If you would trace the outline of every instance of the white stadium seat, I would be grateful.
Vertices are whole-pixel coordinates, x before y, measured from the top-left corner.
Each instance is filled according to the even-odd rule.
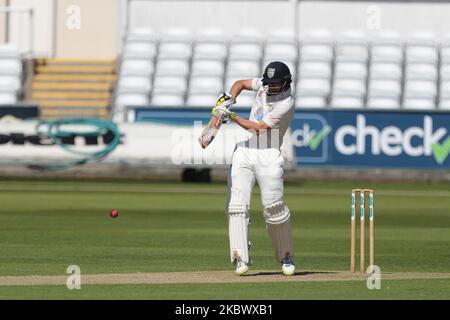
[[[186,78],[182,77],[168,76],[162,76],[158,77],[154,77],[154,83],[153,92],[156,93],[163,93],[180,94],[184,94],[187,88],[187,83]]]
[[[22,65],[21,60],[14,58],[0,58],[0,74],[7,75],[13,75],[20,76],[22,73]]]
[[[126,36],[126,41],[129,42],[133,41],[144,42],[154,42],[156,41],[156,37],[155,33],[153,29],[148,27],[142,27],[138,28],[135,28],[129,31]]]
[[[258,62],[257,61],[235,60],[231,60],[228,64],[226,69],[227,71],[227,77],[238,77],[251,78],[260,76],[260,66]]]
[[[149,93],[151,89],[151,80],[149,77],[141,76],[123,76],[121,77],[120,77],[118,82],[117,89],[118,92],[134,92]]]
[[[190,58],[192,54],[192,46],[190,43],[176,42],[164,42],[159,45],[159,49],[158,58],[161,59],[190,59]]]
[[[370,50],[371,54],[371,63],[394,63],[401,64],[403,60],[403,44],[400,36],[398,32],[394,30],[381,30],[376,33],[373,38],[372,43]]]
[[[194,60],[192,64],[191,76],[214,76],[223,77],[225,71],[225,67],[223,61],[198,59],[199,60]]]
[[[372,43],[376,45],[379,44],[384,44],[382,45],[391,44],[397,44],[401,43],[401,39],[400,34],[396,30],[382,29],[375,34],[373,38]]]
[[[336,60],[344,62],[360,62],[364,63],[368,61],[369,52],[368,51],[368,46],[365,35],[362,31],[358,30],[351,30],[342,33],[336,45]]]
[[[21,55],[17,47],[13,44],[7,43],[3,43],[5,44],[0,44],[0,59],[4,58],[21,59]]]
[[[297,45],[293,44],[285,43],[275,43],[273,44],[268,44],[265,48],[264,59],[267,60],[293,61],[293,62],[297,61],[298,55],[298,49]]]
[[[331,78],[331,66],[329,63],[325,62],[310,61],[306,61],[299,64],[298,73],[298,77],[303,78],[324,78],[328,79]]]
[[[158,93],[153,95],[151,101],[151,105],[155,106],[166,107],[171,106],[175,107],[184,106],[184,95],[180,94]]]
[[[123,57],[126,59],[132,58],[153,59],[156,55],[157,51],[156,44],[151,42],[128,42],[125,46]]]
[[[331,44],[333,40],[332,39],[330,30],[326,29],[311,29],[313,30],[309,30],[301,37],[305,42],[310,43],[322,43]]]
[[[173,59],[159,59],[156,64],[156,76],[182,76],[186,77],[188,75],[190,66],[189,67],[189,62],[187,60]]]
[[[340,44],[338,43],[336,47],[336,60],[339,62],[356,62],[367,63],[369,55],[367,45],[353,44]]]
[[[333,49],[330,44],[314,43],[303,43],[300,47],[300,61],[317,61],[330,62],[333,57]]]
[[[19,91],[21,87],[21,83],[19,77],[15,76],[9,76],[0,74],[0,92],[8,92],[15,93]]]
[[[446,45],[442,47],[440,51],[441,59],[441,64],[450,64],[450,44],[446,44]]]
[[[436,83],[433,81],[426,81],[412,80],[405,83],[404,92],[404,96],[407,98],[413,98],[434,99],[437,93]]]
[[[436,65],[432,64],[417,63],[413,63],[411,64],[407,64],[405,70],[405,75],[406,81],[411,80],[425,80],[436,81],[437,79],[438,74]]]
[[[368,87],[368,95],[371,97],[381,97],[394,98],[398,99],[401,94],[401,83],[397,81],[393,80],[370,80]]]
[[[404,109],[411,110],[432,110],[436,108],[436,105],[434,99],[420,98],[405,98],[402,104]]]
[[[372,45],[371,50],[371,59],[372,63],[375,62],[385,62],[396,63],[400,64],[403,60],[403,48],[400,44],[396,45],[392,44],[375,44],[377,45]]]
[[[440,80],[446,81],[450,80],[450,64],[443,64],[445,65],[441,65],[440,70]]]
[[[17,103],[17,96],[13,93],[0,92],[0,105],[8,105]]]
[[[148,76],[152,75],[154,71],[154,67],[152,62],[153,61],[140,59],[141,60],[129,59],[125,59],[122,63],[120,70],[120,72],[121,76],[136,75]]]
[[[369,68],[369,77],[372,79],[389,79],[401,81],[403,74],[402,67],[400,64],[392,63],[372,63]]]
[[[115,104],[119,106],[119,107],[132,106],[144,106],[148,105],[149,101],[148,95],[144,94],[132,93],[119,93],[116,98]]]
[[[326,96],[330,94],[330,82],[328,79],[318,78],[304,78],[306,79],[301,79],[297,82],[296,93],[297,97],[300,94],[306,94],[320,96]]]
[[[164,42],[180,42],[191,43],[193,39],[193,37],[189,29],[181,27],[172,27],[174,28],[169,28],[164,31],[162,35],[162,39],[160,39]]]
[[[187,100],[186,105],[192,107],[196,106],[201,107],[205,107],[212,108],[215,104],[218,98],[219,97],[215,95],[199,94],[192,94],[188,96]]]
[[[344,78],[359,79],[361,80],[366,79],[367,75],[367,65],[362,63],[356,62],[338,62],[335,66],[335,78]]]
[[[336,79],[333,83],[333,95],[346,96],[351,96],[361,98],[365,95],[366,91],[366,86],[364,81],[357,80],[353,79]]]
[[[450,81],[442,81],[440,84],[440,98],[443,99],[450,99]]]
[[[368,101],[367,102],[367,108],[372,109],[399,109],[400,107],[399,99],[392,98],[374,97],[369,97]]]
[[[332,96],[330,104],[330,107],[335,108],[363,108],[363,100],[360,98],[352,96],[344,96],[339,95],[335,96]]]
[[[295,107],[298,108],[325,108],[326,106],[326,100],[324,97],[320,96],[297,96],[295,100]]]
[[[408,43],[412,45],[425,46],[434,46],[437,44],[437,40],[436,36],[432,31],[426,30],[417,30],[419,31],[414,31],[411,35],[408,41]]]
[[[261,45],[260,45],[256,43],[236,43],[238,44],[233,44],[230,46],[229,57],[230,60],[260,60],[262,57],[262,50]]]
[[[408,45],[406,49],[406,62],[409,63],[425,63],[436,64],[438,59],[438,52],[436,48],[434,47],[422,46],[418,46]]]
[[[197,93],[195,94],[205,93],[217,95],[225,90],[223,90],[223,85],[222,78],[220,77],[192,77],[190,81],[189,90],[190,93]]]
[[[362,30],[355,30],[351,29],[353,30],[346,30],[340,33],[339,38],[339,42],[347,44],[365,44],[366,40],[366,35],[364,31]]]
[[[440,100],[438,108],[441,110],[450,110],[450,99],[442,99],[444,100]]]
[[[228,50],[226,44],[222,43],[198,43],[194,48],[194,59],[209,59],[222,60],[222,61],[226,59],[228,52]]]
[[[225,35],[223,29],[219,28],[205,28],[200,32],[196,38],[196,42],[199,43],[205,42],[208,43],[212,43],[216,42],[221,43],[225,43]]]

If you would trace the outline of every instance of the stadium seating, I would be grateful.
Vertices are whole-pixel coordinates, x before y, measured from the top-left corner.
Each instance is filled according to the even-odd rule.
[[[425,31],[412,32],[410,37],[404,39],[394,30],[379,31],[370,37],[362,30],[348,30],[336,36],[328,30],[309,30],[299,40],[290,29],[275,30],[263,36],[257,29],[243,29],[239,33],[227,38],[222,28],[207,28],[195,35],[185,28],[173,28],[156,35],[151,28],[132,29],[125,38],[117,92],[117,98],[122,94],[142,94],[149,100],[151,105],[190,106],[204,107],[213,105],[216,97],[223,91],[228,91],[237,79],[261,77],[266,64],[279,59],[288,65],[293,75],[293,90],[296,108],[342,108],[446,110],[450,108],[450,37],[439,39],[432,33]],[[250,92],[241,94],[236,105],[249,107],[255,94]],[[117,101],[127,101],[122,98]]]

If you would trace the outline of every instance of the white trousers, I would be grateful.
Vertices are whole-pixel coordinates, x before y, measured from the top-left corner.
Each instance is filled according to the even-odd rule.
[[[261,197],[267,229],[274,245],[276,260],[281,261],[285,255],[293,256],[292,240],[290,222],[290,211],[283,202],[283,166],[284,160],[279,149],[274,148],[260,149],[238,146],[234,152],[228,179],[228,196],[227,207],[230,243],[230,255],[232,263],[238,257],[247,263],[251,262],[249,250],[248,227],[250,218],[249,213],[252,190],[256,179],[261,191]]]

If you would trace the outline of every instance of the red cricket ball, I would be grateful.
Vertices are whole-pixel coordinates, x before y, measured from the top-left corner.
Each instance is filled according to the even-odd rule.
[[[119,213],[117,209],[111,209],[109,213],[109,214],[111,218],[115,218],[118,217]]]

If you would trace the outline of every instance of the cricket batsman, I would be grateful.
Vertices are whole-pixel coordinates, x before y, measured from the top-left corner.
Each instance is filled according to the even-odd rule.
[[[250,254],[250,244],[248,230],[250,219],[249,212],[252,189],[256,180],[259,184],[267,231],[272,241],[276,259],[282,266],[282,273],[287,276],[295,274],[294,256],[289,207],[283,202],[283,165],[284,161],[280,149],[284,135],[288,128],[294,115],[294,101],[291,95],[291,87],[292,77],[288,66],[278,60],[267,65],[262,78],[235,81],[229,94],[225,93],[219,98],[212,112],[221,112],[249,132],[248,138],[237,143],[233,155],[228,180],[228,197],[226,209],[228,217],[231,262],[236,266],[235,273],[240,276],[247,272],[251,263]],[[252,107],[249,119],[242,118],[229,109],[243,89],[257,91],[256,99]]]

